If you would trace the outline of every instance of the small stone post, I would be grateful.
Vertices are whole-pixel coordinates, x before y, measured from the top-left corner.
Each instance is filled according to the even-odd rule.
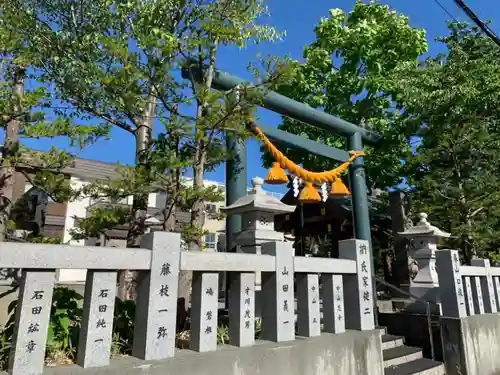
[[[495,294],[495,290],[493,282],[493,278],[491,272],[491,268],[489,259],[471,259],[471,265],[474,266],[484,267],[485,269],[486,276],[480,278],[480,285],[482,293],[484,304],[484,308],[486,313],[497,313],[497,303]]]
[[[239,347],[252,346],[255,342],[255,273],[236,273],[232,278],[229,296],[229,332],[230,344]]]
[[[297,291],[297,315],[298,335],[306,337],[311,337],[320,336],[321,332],[320,319],[320,307],[319,284],[319,274],[309,274],[301,273],[296,275]]]
[[[342,275],[325,274],[321,275],[322,283],[323,314],[324,331],[330,333],[341,333],[345,332],[345,317],[343,277]]]
[[[192,293],[190,345],[190,349],[199,352],[204,352],[215,351],[217,347],[217,331],[218,309],[218,300],[219,272],[197,272],[193,272]]]
[[[470,316],[475,314],[474,299],[472,291],[471,278],[468,276],[464,276],[463,279],[465,295],[466,304],[467,310],[467,314]]]
[[[345,302],[345,325],[347,329],[364,331],[374,329],[374,318],[372,273],[369,246],[369,242],[365,240],[350,239],[348,240],[339,241],[339,254],[340,258],[352,260],[356,261],[357,271],[355,275],[348,274],[343,276],[344,282],[344,295],[348,298]]]
[[[472,282],[473,294],[472,292],[474,307],[475,307],[475,311],[480,315],[485,313],[484,301],[482,289],[481,284],[481,277],[477,276],[475,276],[471,278]]]
[[[497,303],[497,311],[500,311],[500,277],[498,276],[494,276],[493,279],[494,279],[495,291]]]

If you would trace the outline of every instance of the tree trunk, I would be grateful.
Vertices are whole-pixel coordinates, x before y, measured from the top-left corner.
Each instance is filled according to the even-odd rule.
[[[156,108],[156,98],[152,93],[149,97],[148,104],[141,118],[139,125],[135,131],[136,143],[136,166],[145,166],[148,162],[145,154],[148,150],[150,143],[152,132],[154,115]],[[146,231],[146,223],[149,194],[138,194],[133,197],[132,212],[132,221],[127,234],[127,248],[139,248],[142,236]],[[137,272],[128,270],[120,271],[119,278],[119,286],[118,295],[121,300],[135,300],[136,296],[136,286]]]
[[[16,67],[13,74],[12,97],[12,112],[11,117],[7,123],[4,133],[4,145],[2,151],[2,162],[0,172],[0,241],[5,241],[7,233],[7,224],[9,219],[12,206],[14,182],[15,182],[15,167],[11,163],[11,158],[16,154],[19,144],[20,117],[22,114],[22,98],[24,94],[24,87],[25,69],[21,67]]]
[[[204,173],[207,155],[206,154],[205,134],[204,130],[195,129],[197,133],[203,130],[204,134],[195,134],[196,146],[193,167],[193,189],[204,188]],[[192,272],[186,271],[181,271],[179,276],[178,297],[178,318],[187,317],[188,313],[192,282]],[[198,196],[195,200],[191,209],[191,214],[190,223],[192,228],[201,233],[204,223],[204,199]],[[217,41],[210,47],[209,58],[209,62],[204,79],[203,85],[210,91],[215,71],[215,64]],[[202,236],[197,233],[195,237],[188,240],[188,251],[201,251],[202,245]],[[206,102],[198,100],[197,106],[196,121],[201,121],[208,111]],[[183,321],[178,319],[177,324],[177,329],[181,330],[186,328],[186,320]],[[200,55],[200,69],[205,68]],[[192,92],[196,92],[194,88]]]

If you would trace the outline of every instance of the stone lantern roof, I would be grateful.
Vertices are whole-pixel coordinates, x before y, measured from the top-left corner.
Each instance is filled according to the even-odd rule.
[[[420,220],[418,224],[412,227],[404,232],[399,232],[398,234],[403,237],[413,238],[420,237],[435,237],[446,238],[450,237],[450,233],[445,232],[441,230],[435,226],[431,225],[427,220],[428,215],[425,213],[420,213],[419,216]]]
[[[295,211],[295,206],[285,204],[275,197],[267,194],[261,189],[264,182],[262,178],[254,177],[251,181],[253,188],[251,192],[246,196],[239,198],[236,202],[220,210],[228,214],[243,214],[253,212],[270,213],[276,215],[281,214],[290,213]]]

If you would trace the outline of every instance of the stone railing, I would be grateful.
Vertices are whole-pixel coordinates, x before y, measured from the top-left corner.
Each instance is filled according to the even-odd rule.
[[[233,272],[229,301],[229,330],[230,344],[237,347],[253,346],[255,341],[255,272],[262,272],[262,303],[265,307],[262,318],[262,339],[277,342],[294,340],[296,334],[307,337],[319,336],[321,332],[320,313],[320,298],[323,303],[323,332],[340,333],[346,330],[374,330],[372,290],[372,275],[367,241],[347,240],[339,242],[340,259],[295,257],[291,243],[271,242],[262,244],[262,255],[229,253],[185,252],[180,250],[180,234],[156,232],[145,235],[140,249],[12,243],[0,243],[0,268],[19,268],[23,270],[9,368],[11,375],[42,374],[56,269],[88,269],[84,297],[83,313],[77,353],[77,364],[85,368],[109,366],[112,341],[113,314],[117,285],[117,270],[130,269],[142,271],[138,283],[132,356],[146,360],[158,360],[175,356],[177,291],[179,270],[193,271],[191,314],[190,349],[200,352],[215,351],[217,346],[218,283],[219,271]],[[297,300],[297,321],[295,322],[295,296]]]
[[[473,315],[489,313],[495,313],[500,310],[500,267],[491,267],[488,259],[473,259],[470,266],[461,265],[458,251],[454,250],[440,250],[436,252],[436,264],[438,272],[439,282],[439,293],[442,306],[442,316],[449,317],[461,318]]]

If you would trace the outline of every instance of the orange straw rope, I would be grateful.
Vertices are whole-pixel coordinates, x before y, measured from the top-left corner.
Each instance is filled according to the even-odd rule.
[[[280,151],[274,146],[252,119],[248,119],[249,124],[254,132],[264,144],[266,148],[277,162],[281,165],[281,167],[287,170],[291,173],[305,181],[317,183],[332,182],[339,177],[341,173],[347,169],[347,168],[357,157],[366,155],[361,151],[349,151],[350,157],[348,160],[333,170],[321,172],[311,172],[301,167],[290,160]]]

